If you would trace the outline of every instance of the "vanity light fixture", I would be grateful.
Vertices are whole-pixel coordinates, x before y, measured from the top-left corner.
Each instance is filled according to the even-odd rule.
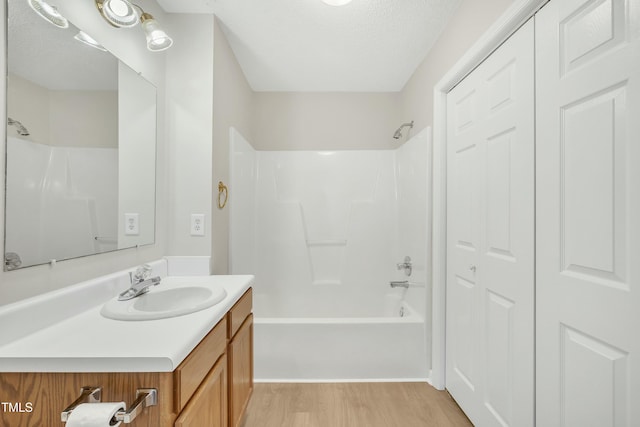
[[[82,31],[79,31],[73,38],[89,46],[106,52],[107,50],[94,39],[87,34]]]
[[[69,23],[67,19],[63,16],[58,11],[56,7],[51,5],[44,0],[28,0],[29,6],[41,17],[50,23],[57,27],[65,29],[69,27]]]
[[[126,0],[95,0],[95,3],[99,11],[105,20],[114,27],[121,28],[128,28],[137,25],[139,18],[133,4]]]
[[[152,15],[143,12],[140,18],[142,28],[145,32],[147,43],[147,48],[151,51],[162,51],[168,49],[173,43],[173,41],[159,25]]]
[[[156,52],[168,49],[174,42],[159,25],[152,15],[146,12],[138,5],[126,0],[94,0],[97,8],[105,20],[111,25],[117,28],[126,28],[135,26],[140,22],[146,37],[148,50]]]
[[[353,0],[322,0],[325,4],[333,6],[342,6],[347,4],[351,2]]]

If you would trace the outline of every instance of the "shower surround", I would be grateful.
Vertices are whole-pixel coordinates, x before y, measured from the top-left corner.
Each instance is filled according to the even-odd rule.
[[[396,150],[331,151],[257,151],[235,130],[231,128],[231,213],[230,261],[232,274],[255,274],[255,375],[257,380],[299,381],[348,380],[425,380],[430,366],[430,285],[427,279],[428,217],[430,146],[427,129]],[[410,255],[414,263],[412,277],[406,277],[395,265]],[[409,280],[416,285],[407,290],[388,286],[390,280]]]
[[[6,221],[12,228],[6,232],[5,252],[12,252],[19,255],[24,266],[46,263],[53,259],[69,258],[117,249],[118,228],[118,148],[55,147],[9,136],[7,140],[7,158],[12,160],[7,164]],[[108,239],[95,239],[102,236],[111,237]]]

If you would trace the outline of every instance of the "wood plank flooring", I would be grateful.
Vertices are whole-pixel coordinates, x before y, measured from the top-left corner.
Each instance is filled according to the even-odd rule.
[[[302,384],[256,383],[244,423],[244,427],[445,427],[473,426],[450,396],[445,392],[438,391],[426,383],[336,383]]]

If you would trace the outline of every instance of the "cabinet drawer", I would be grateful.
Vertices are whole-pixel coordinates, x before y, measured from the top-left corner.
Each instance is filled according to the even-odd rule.
[[[233,337],[252,311],[252,288],[249,288],[244,294],[229,311],[228,332],[227,336],[229,339]]]
[[[227,321],[224,317],[186,358],[174,372],[174,399],[176,412],[180,412],[184,407],[191,397],[218,359],[225,351],[227,343],[226,337],[227,329]]]

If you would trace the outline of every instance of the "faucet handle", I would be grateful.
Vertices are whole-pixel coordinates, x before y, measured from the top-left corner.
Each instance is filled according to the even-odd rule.
[[[136,283],[141,282],[147,279],[151,276],[152,269],[150,265],[146,264],[143,264],[137,268],[134,274],[130,273],[130,279],[132,284],[136,281]]]

